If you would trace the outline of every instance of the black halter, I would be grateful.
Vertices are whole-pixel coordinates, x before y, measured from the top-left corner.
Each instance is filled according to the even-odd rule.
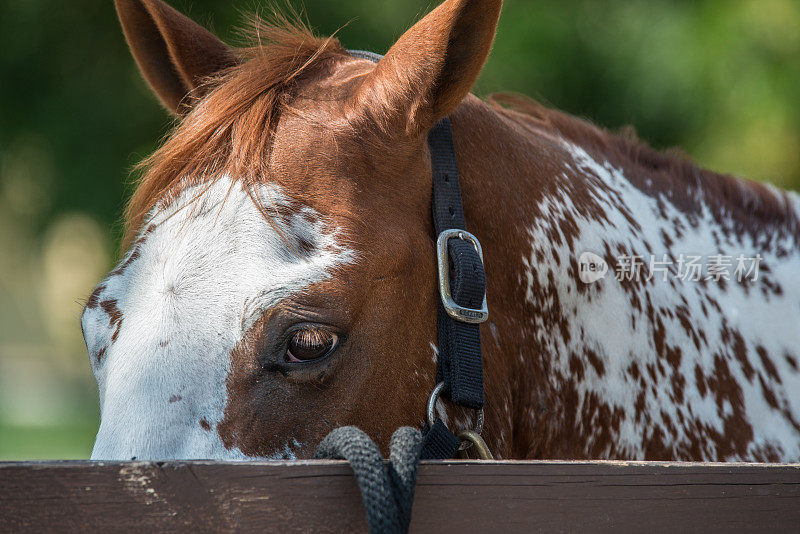
[[[428,139],[431,154],[433,181],[432,206],[434,229],[437,239],[437,257],[439,276],[438,349],[437,386],[429,400],[428,422],[424,431],[422,459],[453,458],[461,443],[461,439],[455,436],[438,417],[434,417],[436,397],[440,394],[447,396],[454,404],[477,411],[476,432],[479,436],[483,423],[484,389],[479,324],[489,319],[486,301],[486,280],[480,243],[473,235],[467,232],[460,188],[460,182],[450,121],[445,117],[429,132]]]
[[[476,411],[477,419],[475,427],[471,434],[479,439],[483,423],[484,389],[479,324],[489,319],[486,301],[486,280],[480,243],[473,235],[467,232],[460,187],[460,181],[450,121],[445,117],[429,132],[428,141],[431,155],[433,179],[432,212],[434,231],[437,238],[437,255],[439,286],[437,384],[428,403],[428,420],[423,432],[422,459],[442,459],[453,458],[461,445],[463,439],[453,434],[435,413],[436,401],[440,395],[447,396],[454,404]],[[377,62],[383,57],[370,52],[350,51],[351,56]]]

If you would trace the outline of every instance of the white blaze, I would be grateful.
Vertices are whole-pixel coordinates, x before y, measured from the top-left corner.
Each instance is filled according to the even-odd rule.
[[[282,207],[282,213],[293,213],[289,220],[267,221],[239,182],[223,177],[210,184],[186,188],[165,210],[155,214],[142,226],[144,239],[138,247],[138,256],[119,274],[112,274],[104,282],[97,302],[105,304],[86,310],[82,322],[100,396],[101,423],[91,459],[121,460],[140,459],[243,459],[242,451],[225,449],[215,426],[223,417],[227,394],[225,381],[231,365],[229,354],[260,315],[278,301],[328,277],[332,267],[353,260],[354,254],[337,246],[333,235],[324,234],[322,218],[309,208],[292,209],[277,185],[261,186],[255,191],[266,208]],[[107,309],[112,299],[123,318],[116,341],[110,340],[114,332]],[[301,238],[314,246],[311,253],[300,256],[285,242]],[[97,354],[106,349],[98,364]],[[273,228],[279,225],[284,237]]]

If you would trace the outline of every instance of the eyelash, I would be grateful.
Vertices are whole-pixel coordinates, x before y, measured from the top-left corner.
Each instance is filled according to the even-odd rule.
[[[321,344],[328,340],[329,337],[333,335],[328,332],[317,328],[311,328],[309,329],[299,330],[294,333],[294,335],[300,335],[300,339],[298,341],[308,345]]]
[[[306,328],[292,333],[288,342],[284,358],[287,363],[297,364],[300,363],[308,363],[321,360],[327,357],[337,349],[339,342],[339,335],[320,328]],[[319,355],[314,354],[315,349],[327,349],[324,353],[320,352]],[[293,352],[292,345],[296,345]],[[307,349],[306,355],[302,353]]]

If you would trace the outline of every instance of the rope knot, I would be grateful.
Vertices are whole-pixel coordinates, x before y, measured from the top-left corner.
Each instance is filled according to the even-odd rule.
[[[370,533],[406,533],[410,523],[417,473],[422,445],[422,434],[412,427],[401,427],[394,434],[390,442],[390,455],[388,464],[385,464],[378,447],[362,430],[352,426],[335,429],[321,442],[314,455],[314,459],[338,459],[348,461],[355,474],[362,496]]]

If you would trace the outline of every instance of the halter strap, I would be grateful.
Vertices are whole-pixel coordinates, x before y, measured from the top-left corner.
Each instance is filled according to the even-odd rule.
[[[482,410],[484,405],[483,370],[479,324],[488,318],[486,303],[486,280],[481,249],[478,240],[467,231],[460,186],[460,176],[457,163],[450,120],[445,117],[433,127],[428,136],[428,142],[431,155],[433,181],[432,202],[432,217],[437,243],[440,297],[438,308],[438,334],[437,385],[436,392],[448,397],[457,405],[474,410]],[[421,458],[426,459],[446,459],[454,457],[462,441],[437,417],[425,424]],[[366,51],[348,51],[352,56],[378,63],[383,56]]]
[[[431,155],[433,180],[432,213],[437,242],[440,279],[440,299],[438,307],[438,341],[437,380],[441,394],[447,396],[457,405],[476,410],[482,410],[484,403],[483,370],[479,324],[488,318],[485,301],[486,281],[480,245],[473,235],[467,233],[460,186],[460,179],[453,140],[451,124],[448,118],[444,118],[429,132],[428,139]],[[423,432],[422,459],[444,459],[454,457],[462,441],[437,417],[433,422],[429,421]],[[451,300],[446,298],[449,289]]]
[[[443,118],[430,132],[428,138],[431,153],[433,172],[433,186],[432,207],[434,227],[437,236],[449,235],[441,245],[446,245],[452,271],[449,282],[452,300],[465,311],[477,311],[482,309],[486,291],[486,282],[483,262],[477,244],[465,236],[472,236],[464,232],[446,232],[450,230],[466,230],[457,164],[450,122],[448,118]],[[439,350],[437,379],[445,383],[441,394],[448,395],[454,403],[477,411],[484,407],[483,375],[479,323],[485,321],[487,316],[480,315],[472,319],[448,313],[444,299],[440,299],[439,305],[438,336]],[[444,270],[449,267],[442,261]]]
[[[360,50],[348,50],[348,53],[352,56],[357,58],[366,60],[371,61],[374,63],[377,63],[384,57],[381,55],[373,52]]]

